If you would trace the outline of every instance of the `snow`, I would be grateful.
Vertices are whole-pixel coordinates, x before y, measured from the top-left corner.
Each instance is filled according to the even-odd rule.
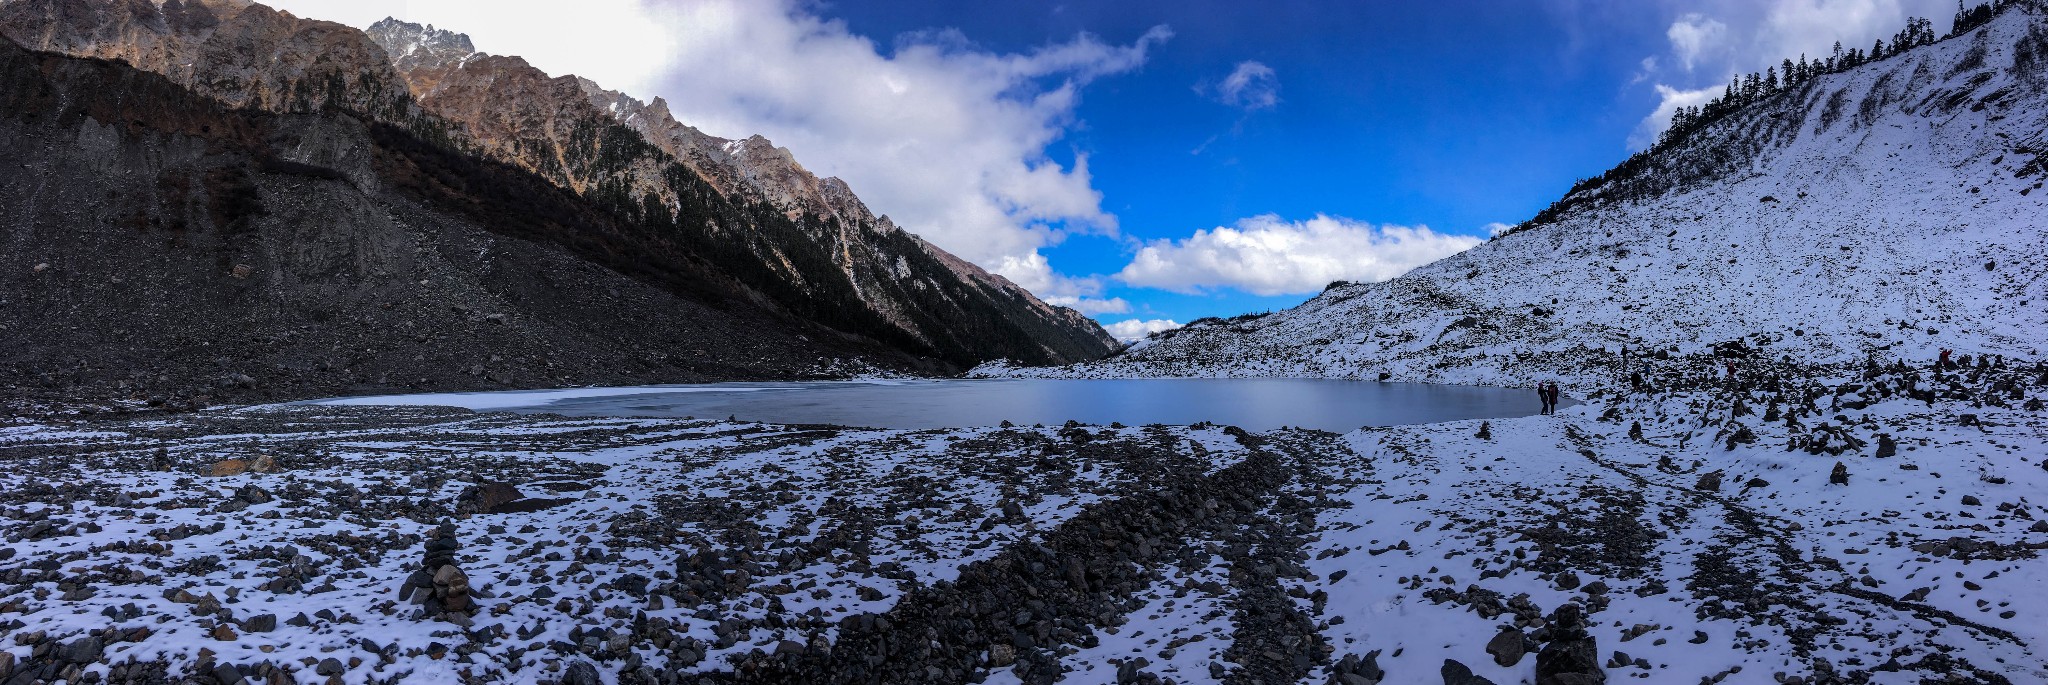
[[[1260,318],[1201,322],[1150,337],[1107,361],[1049,370],[985,365],[983,376],[1319,376],[1516,385],[1541,372],[1593,380],[1570,363],[1578,349],[1695,352],[1738,338],[1814,364],[1855,361],[1871,353],[1928,360],[1942,348],[2038,360],[2048,337],[2048,285],[2039,256],[2048,254],[2048,197],[2038,165],[2048,124],[2048,70],[2029,55],[2048,21],[2041,11],[2022,7],[1971,33],[1838,74],[1739,112],[1700,132],[1670,155],[1689,161],[1750,155],[1729,172],[1645,199],[1605,199],[1605,188],[1581,193],[1594,202],[1549,225],[1528,226],[1386,282],[1335,286],[1301,306]]]

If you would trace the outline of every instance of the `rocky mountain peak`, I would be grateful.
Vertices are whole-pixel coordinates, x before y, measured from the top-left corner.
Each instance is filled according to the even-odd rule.
[[[467,35],[420,24],[407,22],[388,17],[370,26],[367,35],[385,50],[393,65],[401,71],[409,71],[419,68],[431,68],[464,61],[474,56],[481,56]]]

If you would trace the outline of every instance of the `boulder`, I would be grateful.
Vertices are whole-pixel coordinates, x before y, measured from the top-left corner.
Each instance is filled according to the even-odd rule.
[[[1510,668],[1520,662],[1525,653],[1525,636],[1519,629],[1505,628],[1487,643],[1486,650],[1493,658],[1497,665]]]

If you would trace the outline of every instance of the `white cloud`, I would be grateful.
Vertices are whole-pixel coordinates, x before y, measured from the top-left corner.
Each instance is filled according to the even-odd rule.
[[[1072,308],[1086,315],[1113,314],[1129,313],[1131,309],[1130,303],[1121,297],[1107,298],[1096,298],[1076,296],[1051,296],[1043,299],[1049,304]]]
[[[1516,225],[1497,222],[1491,222],[1482,227],[1487,233],[1489,237],[1498,237],[1516,228]]]
[[[1245,61],[1237,64],[1232,71],[1215,88],[1215,97],[1220,102],[1249,111],[1272,108],[1278,104],[1278,91],[1279,85],[1276,72],[1268,66],[1258,61]]]
[[[656,5],[636,0],[583,0],[566,12],[560,3],[531,0],[258,0],[264,4],[307,18],[329,20],[363,29],[387,16],[470,35],[478,50],[494,54],[519,56],[553,75],[578,74],[611,88],[644,95],[667,65],[672,42]]]
[[[1629,149],[1642,150],[1652,146],[1670,125],[1677,108],[1701,105],[1723,94],[1723,86],[1717,85],[1695,90],[1680,90],[1658,83],[1656,89],[1660,98],[1659,106],[1632,131],[1628,140]]]
[[[1335,280],[1382,281],[1481,243],[1476,237],[1440,234],[1426,227],[1383,226],[1323,215],[1301,222],[1290,222],[1271,214],[1239,220],[1235,226],[1196,231],[1191,237],[1179,241],[1161,240],[1145,244],[1116,278],[1130,285],[1190,293],[1219,288],[1233,288],[1259,295],[1317,292]]]
[[[1103,210],[1083,153],[1071,164],[1056,163],[1047,153],[1073,127],[1082,89],[1093,80],[1136,70],[1172,32],[1162,25],[1120,44],[1084,34],[1016,54],[979,49],[957,31],[939,30],[897,36],[888,51],[836,21],[812,15],[813,4],[802,0],[587,0],[569,9],[557,2],[518,0],[280,0],[280,8],[363,27],[387,14],[468,34],[482,51],[521,56],[552,74],[575,73],[644,99],[663,95],[678,120],[717,136],[739,138],[760,133],[789,150],[814,174],[843,177],[872,209],[926,239],[1046,297],[1079,295],[1038,251],[1077,231],[1115,235],[1117,218]]]
[[[1727,25],[1698,13],[1690,13],[1682,17],[1668,28],[1667,37],[1672,46],[1672,51],[1686,71],[1691,71],[1702,56],[1725,48]]]
[[[1173,320],[1163,319],[1145,320],[1132,319],[1104,325],[1104,329],[1113,337],[1124,342],[1134,342],[1142,339],[1150,334],[1179,328],[1183,325]]]

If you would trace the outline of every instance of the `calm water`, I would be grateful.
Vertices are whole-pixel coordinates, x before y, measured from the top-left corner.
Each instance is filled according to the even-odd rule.
[[[480,409],[586,417],[619,416],[733,418],[752,421],[914,429],[997,425],[1005,420],[1018,424],[1059,424],[1071,419],[1090,424],[1190,424],[1205,421],[1262,431],[1287,425],[1345,432],[1364,426],[1402,425],[1464,419],[1517,417],[1538,413],[1539,405],[1534,390],[1323,379],[1148,379],[1080,380],[1003,379],[861,382],[739,383],[421,395],[327,400],[324,404],[411,405],[450,405]]]

